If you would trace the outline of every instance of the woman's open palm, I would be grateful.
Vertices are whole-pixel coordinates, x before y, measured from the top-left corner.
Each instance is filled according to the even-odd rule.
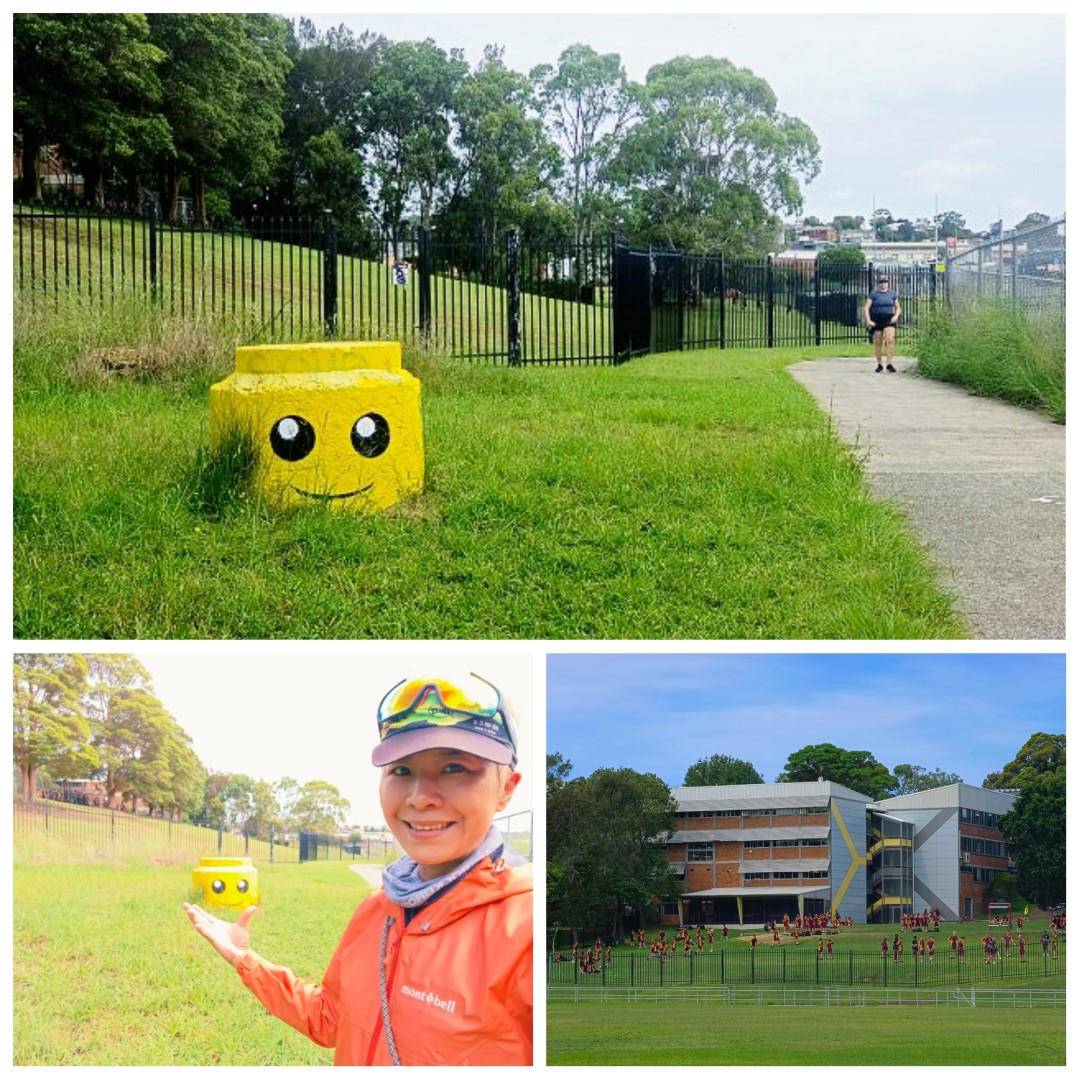
[[[250,948],[249,922],[256,910],[254,906],[246,908],[235,922],[230,922],[217,918],[196,905],[184,903],[183,907],[196,930],[213,945],[222,957],[235,967],[239,960]]]

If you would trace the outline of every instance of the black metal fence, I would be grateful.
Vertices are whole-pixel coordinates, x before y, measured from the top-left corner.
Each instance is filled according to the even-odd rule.
[[[339,230],[333,221],[259,220],[223,230],[158,222],[151,207],[142,217],[106,217],[85,212],[18,207],[14,210],[13,265],[16,290],[29,304],[52,302],[71,295],[105,305],[149,297],[169,314],[211,316],[234,321],[246,340],[292,340],[320,335],[364,339],[390,338],[429,346],[461,358],[511,364],[615,363],[649,352],[707,348],[803,346],[866,340],[860,307],[882,265],[830,270],[773,259],[751,261],[630,247],[620,240],[529,242],[513,231],[491,241],[453,239],[419,227],[392,238]],[[939,277],[930,266],[899,265],[886,268],[904,306],[900,337],[917,328],[925,309],[938,299]]]
[[[899,987],[943,987],[1064,974],[1064,957],[1043,956],[1038,940],[1030,941],[1023,961],[1014,943],[1009,958],[1001,955],[992,963],[985,962],[981,951],[969,946],[963,963],[951,955],[944,940],[932,960],[907,956],[898,962],[877,952],[834,949],[832,955],[818,952],[812,939],[798,946],[719,949],[713,953],[668,956],[662,960],[647,953],[620,953],[588,972],[566,952],[564,960],[547,958],[547,986],[672,987],[767,984],[772,985],[876,988]]]
[[[30,802],[13,801],[14,837],[28,854],[47,846],[51,855],[67,850],[73,854],[116,851],[171,854],[186,853],[195,858],[209,855],[248,856],[269,863],[296,863],[319,859],[388,861],[401,853],[392,840],[377,835],[354,841],[326,834],[305,832],[289,836],[272,826],[257,833],[227,828],[224,824],[180,821],[117,810],[89,807],[46,799],[36,799]]]

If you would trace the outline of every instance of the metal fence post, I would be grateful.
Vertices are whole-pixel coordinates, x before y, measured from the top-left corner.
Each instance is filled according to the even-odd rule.
[[[148,274],[151,296],[156,298],[158,294],[158,229],[156,205],[153,199],[148,197],[145,204],[148,229],[148,235],[146,243],[146,250],[148,261]]]
[[[337,268],[337,236],[330,210],[325,210],[323,266],[323,308],[325,337],[329,339],[335,336],[337,324],[338,291]]]
[[[432,305],[431,293],[432,289],[432,278],[430,254],[430,233],[428,228],[420,226],[417,233],[418,245],[418,280],[419,330],[425,338],[430,335],[431,327]]]
[[[223,823],[219,822],[218,829],[218,854],[221,855],[223,848]]]
[[[775,302],[774,291],[775,287],[774,272],[774,257],[771,253],[767,258],[766,267],[766,344],[770,349],[774,344],[774,314]]]
[[[516,228],[508,231],[505,238],[507,259],[507,341],[508,363],[512,366],[521,366],[520,290],[519,276],[520,262],[520,235]]]
[[[820,304],[821,290],[820,271],[818,261],[815,258],[813,268],[814,321],[814,342],[816,346],[821,346],[821,317]]]

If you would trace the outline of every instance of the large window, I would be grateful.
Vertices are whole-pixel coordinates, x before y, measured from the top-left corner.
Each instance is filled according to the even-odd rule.
[[[687,844],[687,861],[694,863],[703,863],[713,861],[713,846],[712,842],[691,842]]]
[[[1003,858],[1009,858],[1008,847],[1004,842],[986,839],[980,837],[960,836],[961,852]]]
[[[768,848],[772,842],[768,840],[753,840],[744,842],[744,849],[753,849]]]

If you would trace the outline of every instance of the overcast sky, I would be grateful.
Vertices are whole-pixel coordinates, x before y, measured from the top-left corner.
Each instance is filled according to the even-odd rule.
[[[582,41],[601,53],[618,52],[630,79],[642,82],[651,66],[681,55],[723,57],[765,79],[777,95],[779,111],[806,121],[821,142],[821,173],[805,190],[805,212],[827,221],[839,213],[870,216],[875,207],[888,208],[896,218],[932,217],[936,211],[958,210],[971,228],[982,230],[1001,217],[1008,229],[1034,210],[1058,217],[1065,210],[1065,18],[1063,14],[919,14],[894,5],[886,14],[866,14],[864,5],[845,14],[578,14],[411,13],[403,2],[387,13],[309,15],[321,30],[343,23],[356,32],[371,30],[396,41],[432,38],[444,49],[459,47],[473,66],[487,44],[503,45],[506,65],[525,74],[538,63],[555,63],[565,47]]]
[[[760,654],[549,655],[547,682],[547,747],[573,762],[573,776],[585,776],[602,767],[628,767],[660,776],[669,786],[682,786],[688,767],[716,753],[751,762],[766,782],[774,782],[792,752],[810,744],[831,743],[843,749],[868,751],[891,771],[899,763],[958,773],[965,782],[976,786],[1010,761],[1033,732],[1065,733],[1065,660],[1062,654]]]
[[[132,650],[152,676],[156,695],[191,738],[195,753],[210,771],[243,773],[273,783],[288,775],[302,784],[316,779],[331,782],[352,805],[349,825],[383,825],[377,792],[378,769],[371,764],[370,753],[378,740],[375,716],[381,697],[400,679],[416,675],[474,671],[493,682],[515,705],[521,726],[523,779],[507,811],[532,810],[533,664],[532,655],[498,655],[482,651],[381,650],[360,655],[338,647],[320,645],[317,652],[299,652],[295,647],[254,653],[250,647],[230,645],[227,651],[190,651],[168,646]]]

